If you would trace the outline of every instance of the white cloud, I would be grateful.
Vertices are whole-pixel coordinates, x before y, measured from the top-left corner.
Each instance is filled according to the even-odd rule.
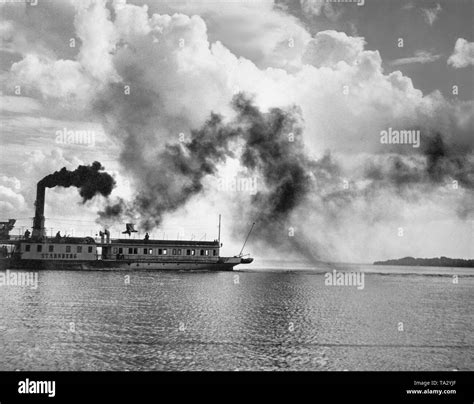
[[[443,55],[437,54],[433,54],[427,51],[417,51],[413,57],[409,57],[396,59],[390,62],[391,65],[396,66],[409,64],[418,63],[423,64],[430,63],[439,59]]]
[[[76,11],[75,21],[76,33],[82,42],[82,46],[77,58],[81,66],[93,77],[102,82],[115,80],[117,77],[112,65],[112,60],[111,53],[114,49],[116,39],[114,26],[110,19],[110,14],[105,6],[106,0],[101,0],[90,4],[80,2],[76,3]]]
[[[7,53],[24,55],[29,54],[40,54],[47,55],[54,58],[54,53],[45,46],[41,41],[35,42],[31,41],[27,32],[23,30],[21,25],[14,21],[5,19],[0,20],[0,51]]]
[[[342,12],[341,10],[337,10],[334,8],[332,3],[324,0],[300,0],[301,8],[304,14],[308,16],[314,16],[318,17],[323,15],[332,21],[336,21],[341,16]],[[354,6],[358,2],[354,1]],[[363,0],[358,1],[362,4]]]
[[[18,212],[25,208],[25,199],[18,190],[10,186],[0,185],[0,209],[2,218],[13,218],[17,217]]]
[[[236,1],[232,0],[224,1],[221,7],[216,7],[214,2],[204,1],[186,1],[165,0],[158,2],[149,2],[148,9],[149,14],[162,15],[185,14],[189,16],[198,15],[205,23],[209,42],[220,42],[235,55],[251,60],[260,68],[272,67],[281,68],[293,71],[301,65],[301,55],[307,42],[312,38],[298,19],[283,12],[276,7],[273,0],[243,1]],[[141,24],[128,24],[129,27],[147,26],[143,20]],[[146,0],[141,0],[137,2],[145,4]],[[142,14],[146,20],[146,14]]]
[[[33,98],[18,96],[0,96],[0,110],[3,113],[8,112],[28,114],[34,113],[42,110],[42,106],[40,102],[39,102]]]
[[[69,47],[69,38],[74,38],[74,26],[72,22],[75,10],[72,4],[73,0],[67,1],[44,1],[36,6],[30,6],[28,1],[4,1],[0,3],[2,19],[0,24],[1,40],[1,48],[17,57],[33,54],[56,58],[65,54],[70,55],[74,50]]]
[[[93,74],[94,69],[84,57],[76,61],[43,61],[30,55],[12,68],[16,80],[38,88],[45,97],[58,96],[63,102],[77,99],[96,99],[108,82],[105,71],[118,74],[123,84],[130,84],[132,93],[128,98],[115,98],[112,113],[121,124],[108,130],[116,130],[126,126],[131,114],[137,114],[133,119],[141,121],[141,141],[151,145],[161,145],[164,139],[200,125],[211,111],[227,113],[229,100],[237,89],[255,94],[259,105],[266,108],[294,103],[301,106],[306,124],[307,141],[314,153],[321,153],[326,147],[338,149],[353,148],[357,150],[379,147],[373,141],[373,132],[395,120],[414,124],[421,116],[424,123],[429,120],[431,100],[413,87],[410,79],[397,71],[386,76],[382,70],[382,61],[378,52],[364,49],[365,39],[334,31],[319,32],[307,44],[306,49],[299,49],[302,66],[294,71],[272,68],[261,69],[250,60],[235,55],[220,43],[209,44],[207,25],[199,16],[188,17],[182,14],[149,16],[147,7],[123,5],[117,9],[112,33],[108,14],[93,8],[81,10],[82,31],[86,32],[89,23],[95,31],[98,23],[91,17],[99,15],[102,22],[107,28],[104,37],[110,39],[96,47],[92,40],[84,43],[79,54],[86,55],[88,46],[93,48],[94,59],[109,61],[113,64],[100,74]],[[437,56],[420,53],[415,56],[419,62],[428,61]],[[139,104],[140,95],[147,95],[146,104]],[[123,44],[114,49],[113,38]],[[185,46],[181,49],[178,42],[183,39]],[[347,86],[348,94],[342,92]]]
[[[0,185],[2,185],[6,187],[8,187],[18,192],[21,188],[21,183],[19,179],[15,177],[14,176],[10,177],[3,175],[1,176],[0,177]]]
[[[90,94],[93,90],[92,84],[85,74],[80,64],[75,61],[69,60],[53,60],[49,58],[30,54],[20,61],[12,65],[11,71],[14,81],[10,81],[10,86],[20,85],[25,93],[32,96],[40,96],[46,98],[69,99],[67,98],[80,99],[88,98],[86,94]]]
[[[462,38],[458,38],[456,42],[454,51],[447,61],[449,65],[453,66],[455,68],[463,68],[474,64],[474,42],[469,42]]]
[[[22,184],[20,180],[14,176],[9,177],[9,176],[2,175],[0,178],[0,220],[18,217],[18,213],[22,211],[26,206],[24,197],[22,194]]]
[[[439,18],[439,15],[442,10],[442,6],[438,3],[435,8],[421,8],[421,11],[426,22],[431,26],[433,25],[435,21]]]
[[[322,31],[317,33],[313,39],[307,45],[303,58],[303,63],[318,67],[331,67],[342,61],[348,64],[353,64],[357,59],[364,49],[365,41],[362,37],[351,37],[342,32],[332,31]]]
[[[61,100],[63,106],[79,105],[83,108],[88,104],[96,91],[100,90],[100,86],[117,80],[117,75],[112,66],[112,53],[116,40],[114,36],[115,30],[108,11],[105,7],[105,0],[76,3],[76,14],[74,20],[77,36],[82,42],[82,46],[75,60],[65,59],[57,59],[49,52],[40,53],[37,48],[33,51],[23,50],[26,54],[22,60],[12,65],[10,78],[5,85],[12,94],[14,86],[20,85],[22,94],[51,99]]]

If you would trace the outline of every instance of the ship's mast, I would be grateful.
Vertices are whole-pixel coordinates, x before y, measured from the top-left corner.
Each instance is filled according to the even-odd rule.
[[[219,218],[218,231],[218,239],[219,245],[220,247],[220,243],[221,229],[221,214],[219,214]]]
[[[253,222],[249,232],[245,240],[241,250],[239,254],[239,257],[242,256],[243,251],[245,246],[252,231],[255,225],[255,222]]]

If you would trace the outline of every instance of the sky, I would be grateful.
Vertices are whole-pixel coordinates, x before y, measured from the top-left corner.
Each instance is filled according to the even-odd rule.
[[[84,204],[76,189],[57,187],[46,191],[46,225],[48,232],[90,236],[108,225],[114,238],[130,221],[157,237],[216,238],[218,213],[223,214],[224,253],[236,255],[252,222],[256,221],[256,235],[249,240],[247,250],[258,257],[300,258],[349,262],[363,262],[407,256],[474,258],[474,31],[474,2],[465,0],[433,1],[366,1],[340,3],[316,0],[174,1],[80,1],[33,1],[0,3],[0,145],[0,220],[17,219],[16,233],[31,227],[37,181],[62,167],[70,169],[99,160],[118,183],[108,201],[100,196]],[[420,131],[419,145],[384,142],[381,134],[399,130]],[[208,141],[216,142],[210,122],[211,114],[220,115],[219,132],[229,136],[216,151]],[[236,109],[235,97],[242,94],[255,111],[253,115]],[[121,216],[104,218],[105,207],[121,205]],[[251,132],[254,127],[268,135],[264,142]],[[151,216],[158,218],[150,230],[142,224]],[[304,186],[296,182],[295,172],[302,173]],[[281,116],[286,124],[272,131]]]

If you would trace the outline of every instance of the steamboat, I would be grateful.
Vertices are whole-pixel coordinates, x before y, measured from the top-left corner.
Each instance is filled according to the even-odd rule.
[[[115,270],[119,269],[148,270],[206,270],[227,271],[232,270],[236,265],[252,263],[253,259],[242,255],[243,248],[238,255],[230,257],[224,257],[220,255],[220,249],[223,245],[220,241],[220,215],[219,219],[219,237],[213,241],[171,240],[150,239],[147,233],[143,239],[120,238],[112,239],[108,230],[100,231],[100,241],[92,237],[62,237],[59,232],[55,237],[46,237],[44,212],[45,198],[45,187],[40,181],[37,186],[37,191],[35,205],[35,213],[31,234],[28,229],[24,235],[16,239],[12,238],[9,233],[13,228],[16,221],[12,218],[7,222],[0,222],[0,269],[69,270]],[[133,224],[127,224],[124,233],[130,237],[135,230]],[[251,229],[246,238],[244,245],[250,235]]]

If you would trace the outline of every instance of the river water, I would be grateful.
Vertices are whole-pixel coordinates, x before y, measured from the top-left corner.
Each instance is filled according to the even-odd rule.
[[[122,272],[38,271],[38,286],[0,285],[0,370],[393,370],[474,370],[474,269],[389,267],[341,264],[333,268],[303,268],[291,264],[278,268],[270,266],[233,272]],[[338,271],[363,271],[364,287],[326,285],[324,273],[334,268]]]

